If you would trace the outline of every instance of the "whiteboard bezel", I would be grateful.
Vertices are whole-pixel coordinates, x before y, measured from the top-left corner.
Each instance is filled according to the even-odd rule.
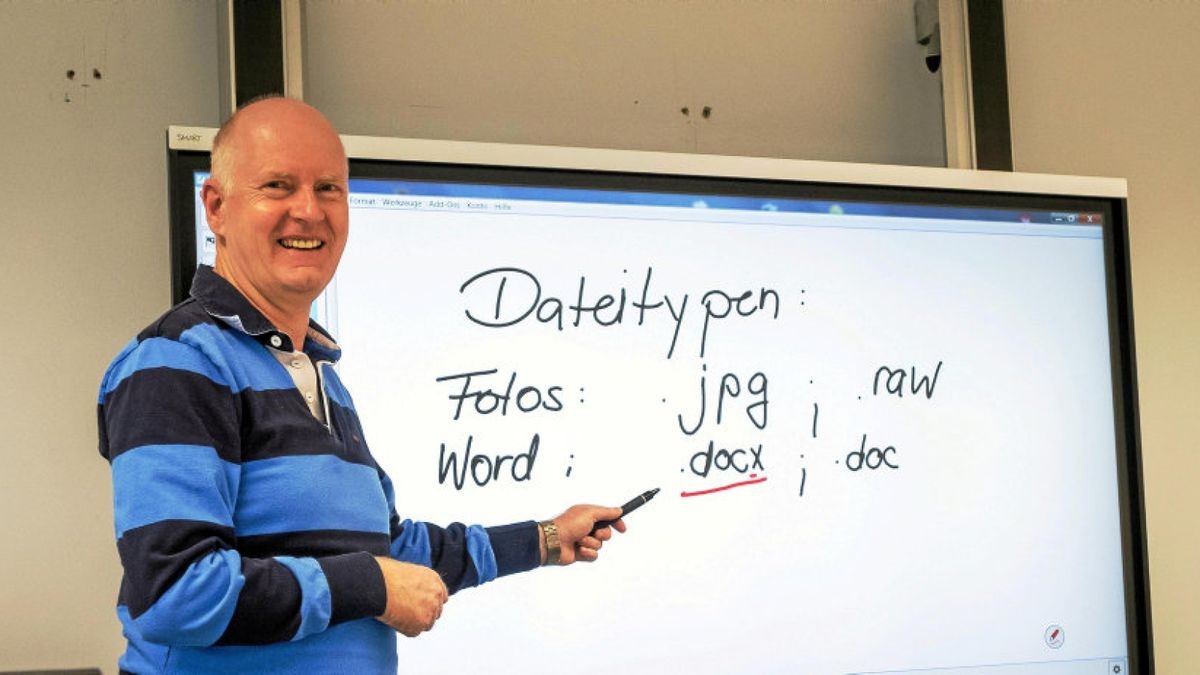
[[[588,148],[343,135],[342,142],[350,159],[490,166],[519,166],[528,168],[799,181],[829,184],[853,184],[879,186],[1126,199],[1128,182],[1122,178],[1075,176],[891,165],[844,163],[789,159]],[[210,151],[217,129],[205,127],[169,126],[168,149],[184,151]]]

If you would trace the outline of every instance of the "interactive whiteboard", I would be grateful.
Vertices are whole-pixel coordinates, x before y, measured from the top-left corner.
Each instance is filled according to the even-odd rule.
[[[340,371],[358,407],[372,451],[396,484],[401,518],[495,524],[550,517],[575,502],[618,504],[653,487],[663,490],[602,551],[599,563],[516,575],[454,595],[433,632],[399,644],[401,672],[441,672],[938,673],[1123,673],[1129,668],[1135,581],[1128,470],[1120,363],[1111,239],[1120,211],[1095,194],[1081,199],[958,191],[893,193],[876,186],[807,197],[779,183],[711,183],[624,175],[619,186],[571,175],[562,184],[528,173],[506,178],[477,167],[452,180],[437,172],[382,179],[360,175],[352,185],[351,237],[338,275],[316,311],[344,348]]]

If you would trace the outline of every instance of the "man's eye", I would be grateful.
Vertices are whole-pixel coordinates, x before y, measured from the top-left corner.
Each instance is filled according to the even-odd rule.
[[[289,186],[286,181],[279,180],[274,181],[269,181],[263,185],[264,189],[273,190],[288,190]]]

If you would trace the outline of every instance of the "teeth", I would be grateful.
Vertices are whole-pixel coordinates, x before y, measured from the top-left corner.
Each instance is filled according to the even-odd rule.
[[[303,249],[315,249],[321,247],[323,243],[319,240],[311,239],[281,239],[279,243],[286,248]]]

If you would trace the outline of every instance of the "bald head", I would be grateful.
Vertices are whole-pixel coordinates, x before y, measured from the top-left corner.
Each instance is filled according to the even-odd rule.
[[[243,155],[252,152],[256,141],[294,143],[306,137],[335,143],[344,161],[345,153],[336,130],[324,115],[310,105],[296,99],[275,96],[255,100],[238,109],[221,127],[214,138],[211,156],[212,177],[220,185],[231,185],[237,168],[238,158]]]

